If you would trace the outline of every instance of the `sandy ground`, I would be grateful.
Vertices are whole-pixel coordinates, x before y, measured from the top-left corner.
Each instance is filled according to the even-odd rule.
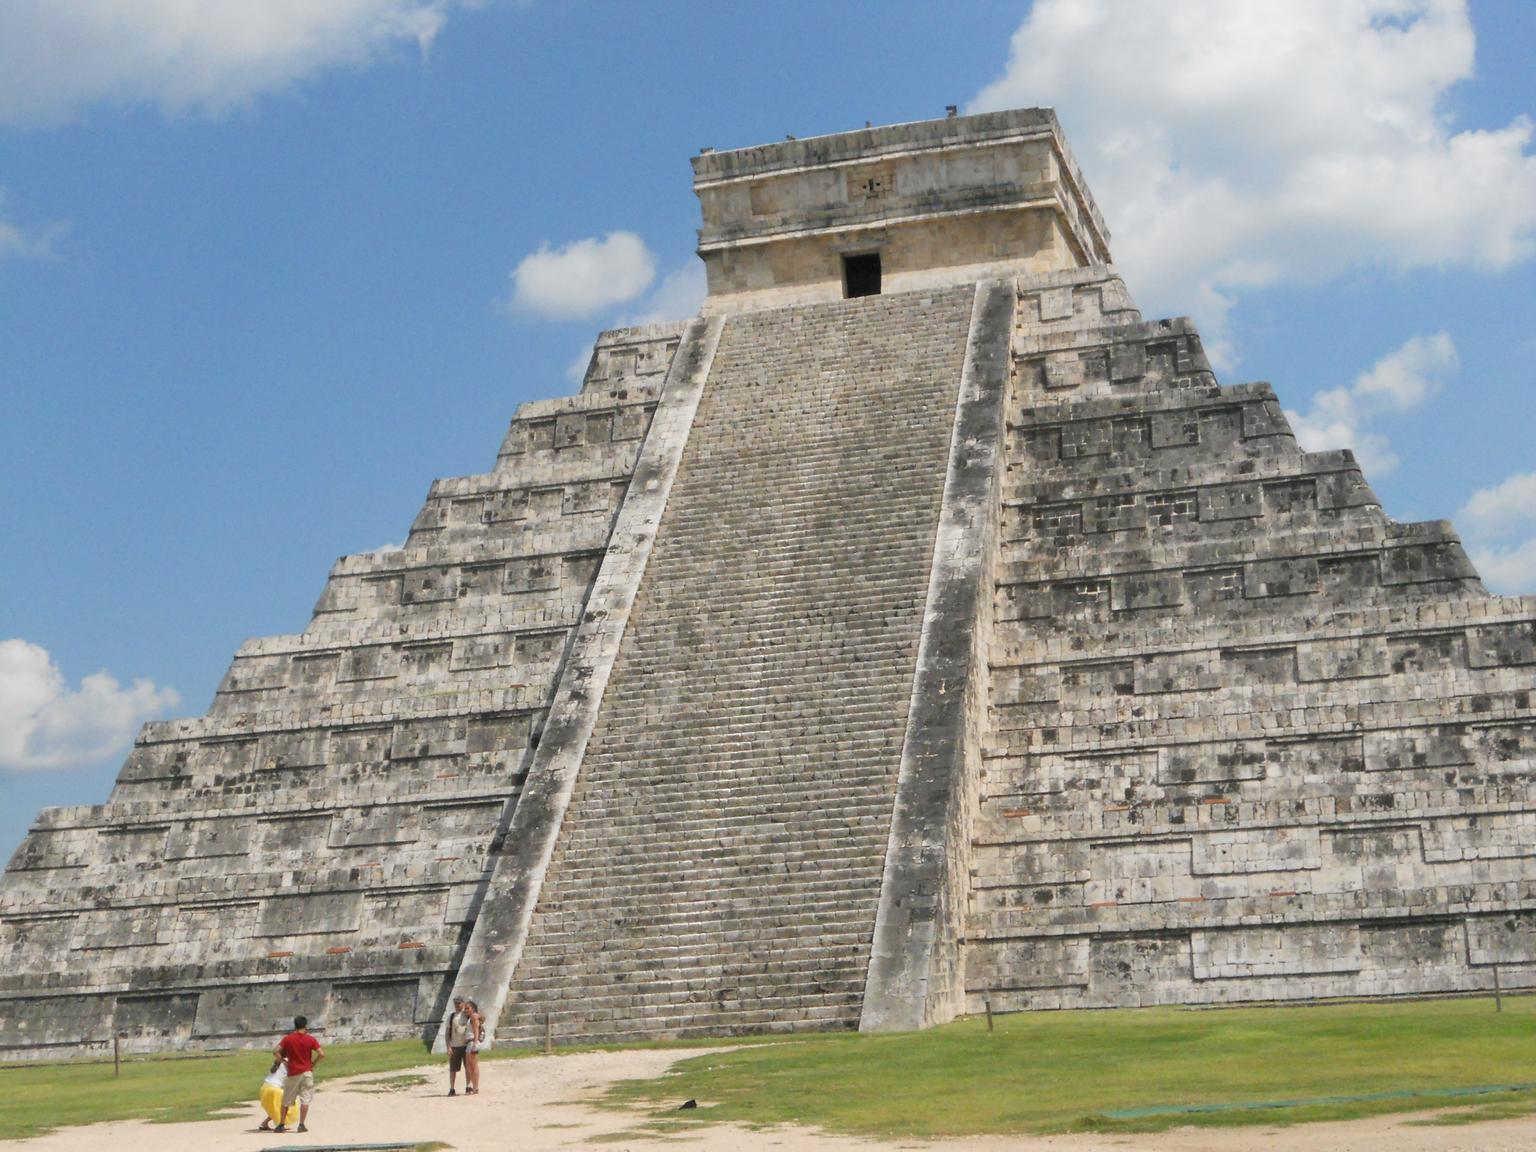
[[[256,1133],[261,1114],[254,1101],[244,1115],[193,1124],[154,1125],[133,1121],[66,1129],[37,1139],[0,1143],[0,1149],[46,1152],[178,1152],[192,1149],[222,1152],[442,1139],[459,1152],[537,1152],[575,1148],[656,1151],[673,1144],[691,1152],[873,1152],[883,1149],[932,1149],[946,1152],[1370,1152],[1536,1152],[1536,1118],[1446,1128],[1406,1127],[1400,1117],[1280,1129],[1184,1130],[1145,1136],[1081,1136],[879,1141],[832,1136],[799,1127],[756,1131],[718,1124],[669,1138],[624,1135],[641,1117],[593,1106],[588,1102],[613,1080],[658,1076],[674,1061],[700,1052],[633,1051],[535,1058],[486,1064],[480,1096],[447,1098],[445,1069],[440,1064],[415,1070],[428,1076],[427,1084],[384,1092],[365,1090],[369,1081],[404,1075],[400,1072],[320,1082],[308,1135]]]

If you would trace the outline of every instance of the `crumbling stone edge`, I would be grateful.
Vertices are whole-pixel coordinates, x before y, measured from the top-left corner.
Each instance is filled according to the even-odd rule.
[[[574,637],[526,780],[490,874],[486,892],[454,983],[454,994],[476,997],[484,1015],[488,1040],[492,1039],[513,978],[610,675],[720,339],[723,319],[693,319],[684,331],[582,619]],[[439,1033],[434,1047],[441,1052],[444,1037]]]
[[[960,953],[967,894],[969,797],[978,775],[983,720],[991,575],[997,535],[998,477],[1016,287],[1011,279],[978,284],[963,369],[895,800],[860,1022],[861,1032],[916,1030],[952,1018],[962,1010],[964,987]]]

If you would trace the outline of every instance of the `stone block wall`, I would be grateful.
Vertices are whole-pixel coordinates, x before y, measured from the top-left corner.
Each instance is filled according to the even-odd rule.
[[[0,1055],[64,1054],[126,1032],[128,1049],[261,1044],[303,1011],[332,1039],[372,1039],[433,1031],[480,900],[489,859],[508,825],[575,627],[579,621],[681,333],[681,326],[607,332],[599,341],[580,395],[524,405],[512,423],[492,473],[435,482],[402,550],[338,560],[303,634],[248,641],[238,652],[205,717],[146,725],[106,805],[43,811],[0,883]]]
[[[1100,272],[1022,283],[1006,456],[992,667],[992,710],[974,838],[967,991],[971,1010],[1243,1001],[1464,991],[1491,987],[1496,962],[1506,987],[1536,982],[1536,714],[1532,708],[1536,600],[1488,597],[1448,524],[1395,524],[1384,515],[1349,452],[1301,452],[1268,385],[1218,386],[1187,321],[1142,322],[1119,284]]]

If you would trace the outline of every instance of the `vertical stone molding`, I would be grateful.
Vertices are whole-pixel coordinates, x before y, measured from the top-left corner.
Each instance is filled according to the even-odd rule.
[[[1016,291],[1011,280],[978,284],[956,411],[948,465],[860,1022],[861,1031],[913,1030],[954,1017],[963,1007],[963,981],[959,953],[967,901],[970,811],[985,716],[986,668],[991,576],[995,543],[1004,398],[1009,375],[1009,350]]]

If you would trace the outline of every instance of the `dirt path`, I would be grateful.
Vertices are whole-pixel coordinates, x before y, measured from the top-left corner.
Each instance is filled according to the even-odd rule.
[[[35,1140],[0,1142],[0,1149],[45,1152],[240,1152],[287,1147],[440,1140],[461,1152],[548,1152],[555,1149],[600,1148],[654,1152],[673,1144],[697,1152],[866,1152],[882,1149],[934,1149],[945,1152],[1536,1152],[1536,1118],[1452,1128],[1408,1127],[1397,1117],[1287,1129],[1185,1130],[1149,1136],[991,1137],[936,1141],[906,1140],[884,1142],[833,1136],[794,1127],[755,1132],[731,1126],[713,1126],[664,1140],[624,1135],[636,1118],[587,1104],[614,1080],[660,1075],[670,1064],[700,1052],[633,1051],[535,1058],[487,1064],[480,1096],[447,1098],[442,1065],[418,1068],[428,1083],[387,1092],[367,1091],[368,1082],[407,1074],[400,1072],[320,1083],[309,1135],[268,1135],[253,1131],[261,1116],[254,1102],[242,1116],[191,1124],[153,1125],[135,1121],[68,1129]]]

